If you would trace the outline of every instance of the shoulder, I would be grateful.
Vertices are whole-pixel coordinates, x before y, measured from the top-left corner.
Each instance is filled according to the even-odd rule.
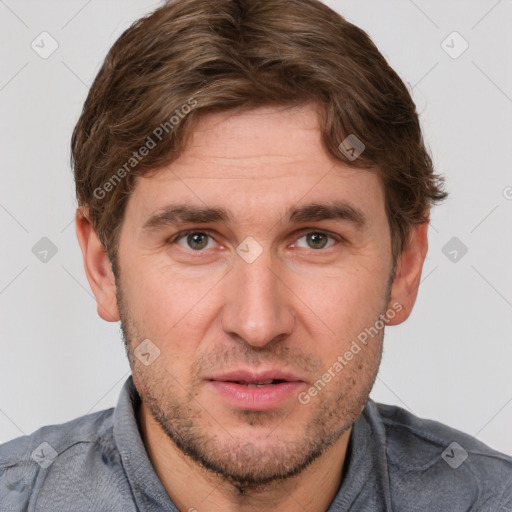
[[[28,504],[37,502],[38,508],[45,509],[44,503],[60,503],[67,509],[94,509],[90,500],[101,499],[101,490],[113,478],[119,481],[122,470],[119,453],[116,447],[113,434],[113,408],[81,417],[63,424],[46,426],[27,436],[19,437],[0,446],[0,500],[3,505],[2,510],[10,511],[25,510]]]
[[[410,506],[414,509],[414,502],[419,494],[431,494],[432,500],[441,499],[445,510],[466,510],[473,506],[477,510],[512,510],[512,457],[494,450],[474,437],[436,421],[420,418],[399,407],[373,403],[374,409],[384,426],[390,483],[401,496],[409,496],[411,500]]]
[[[39,429],[30,435],[22,436],[0,445],[0,469],[4,469],[13,465],[29,462],[39,462],[45,465],[44,461],[38,461],[38,457],[50,459],[55,453],[60,455],[77,444],[95,443],[100,439],[112,436],[112,416],[113,408],[83,416],[62,424],[45,426]],[[36,448],[42,444],[44,445],[42,451],[37,452]]]

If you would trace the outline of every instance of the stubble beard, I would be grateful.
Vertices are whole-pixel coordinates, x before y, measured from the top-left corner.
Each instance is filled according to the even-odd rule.
[[[283,439],[279,437],[279,423],[285,423],[287,416],[279,411],[236,411],[238,418],[247,425],[262,426],[272,431],[268,437],[276,441],[258,445],[250,441],[251,436],[247,435],[240,439],[231,437],[212,417],[217,416],[213,409],[210,416],[204,406],[195,399],[196,390],[179,393],[182,387],[173,381],[174,377],[164,368],[159,376],[151,372],[150,367],[140,367],[132,351],[144,337],[130,314],[121,289],[118,284],[117,296],[121,322],[121,332],[139,396],[144,404],[169,438],[179,450],[197,464],[232,484],[241,494],[265,489],[274,482],[292,478],[300,473],[323,454],[354,424],[366,404],[377,374],[381,359],[383,330],[379,339],[371,340],[376,344],[364,367],[353,362],[350,378],[337,377],[340,384],[336,392],[325,393],[325,397],[317,396],[309,405],[298,405],[310,418],[306,425],[297,427],[303,431],[293,439]],[[263,361],[290,365],[285,357],[275,358],[275,352]],[[356,380],[364,379],[365,384],[356,391]],[[267,428],[275,424],[275,430]],[[287,351],[278,351],[281,356]],[[341,373],[347,371],[348,365]]]

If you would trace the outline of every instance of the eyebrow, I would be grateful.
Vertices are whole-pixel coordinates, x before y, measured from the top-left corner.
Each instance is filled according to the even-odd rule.
[[[167,206],[153,214],[143,225],[143,231],[152,231],[167,226],[175,226],[186,223],[199,224],[222,222],[228,223],[233,222],[234,216],[227,209],[220,207],[204,207],[185,204],[176,204]],[[285,222],[292,223],[317,222],[324,220],[339,220],[349,222],[360,228],[364,227],[367,223],[366,215],[359,209],[343,201],[335,201],[328,203],[312,203],[296,207],[289,208],[285,213]]]

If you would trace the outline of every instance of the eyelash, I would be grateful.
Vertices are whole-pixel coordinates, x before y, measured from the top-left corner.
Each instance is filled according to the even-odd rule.
[[[177,233],[167,240],[167,244],[174,244],[183,238],[191,234],[204,234],[215,240],[208,230],[189,230]],[[315,229],[310,229],[308,230],[299,232],[297,240],[306,236],[311,233],[320,234],[324,235],[334,240],[339,243],[344,242],[344,238],[328,231]],[[324,249],[308,249],[311,251],[316,252],[320,252],[325,251],[333,246],[332,245]],[[190,252],[201,253],[206,251],[204,250],[195,250],[190,249]]]

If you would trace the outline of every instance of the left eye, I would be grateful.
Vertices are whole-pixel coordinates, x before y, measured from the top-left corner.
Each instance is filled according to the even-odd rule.
[[[327,248],[329,239],[334,240],[334,237],[325,232],[315,231],[311,231],[297,239],[297,246],[302,247],[299,242],[300,240],[305,239],[306,243],[309,247],[304,248],[310,248],[316,250]]]

